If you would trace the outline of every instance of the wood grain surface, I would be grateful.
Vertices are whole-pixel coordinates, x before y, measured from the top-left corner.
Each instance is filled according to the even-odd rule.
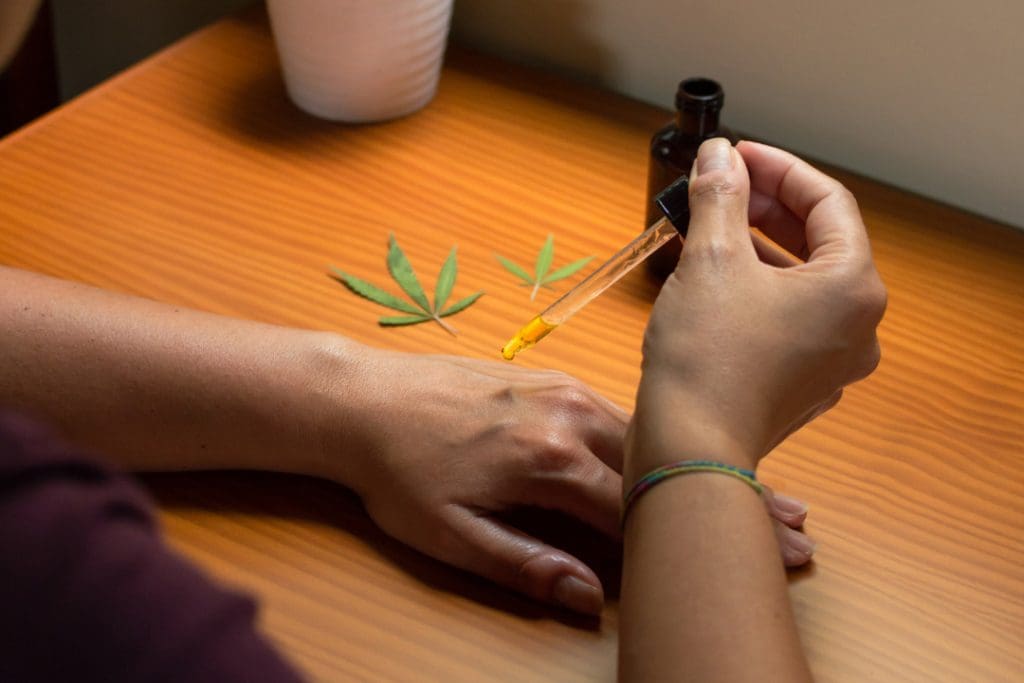
[[[343,127],[301,115],[286,100],[266,23],[256,16],[227,20],[200,32],[0,142],[0,263],[234,316],[336,331],[375,345],[411,351],[455,353],[497,360],[501,343],[558,293],[544,290],[535,304],[495,260],[495,252],[528,265],[549,232],[556,235],[556,266],[590,254],[607,257],[639,231],[643,213],[647,139],[667,113],[544,74],[469,55],[451,54],[436,101],[417,115],[387,124]],[[800,630],[815,673],[821,681],[1005,681],[1024,677],[1024,234],[860,178],[841,175],[859,198],[891,299],[881,333],[884,360],[873,378],[848,390],[840,406],[783,444],[763,465],[764,480],[811,503],[809,531],[820,543],[814,564],[790,579]],[[349,492],[323,482],[279,476],[230,473],[150,477],[171,542],[217,577],[260,596],[266,631],[313,680],[613,681],[617,617],[613,600],[599,623],[579,621],[527,601],[407,550],[375,530]],[[635,273],[516,362],[574,373],[626,408],[633,404],[642,329],[657,289]],[[386,330],[374,322],[385,311],[350,294],[325,275],[330,263],[382,285],[387,234],[395,233],[428,288],[450,246],[458,244],[461,269],[453,298],[484,289],[480,302],[451,320],[462,333],[455,339],[433,324]],[[568,528],[563,535],[613,565],[615,550]]]

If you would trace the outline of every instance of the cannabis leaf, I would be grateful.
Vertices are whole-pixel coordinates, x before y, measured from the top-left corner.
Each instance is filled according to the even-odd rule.
[[[389,238],[387,265],[390,274],[414,304],[332,266],[331,276],[356,294],[379,304],[406,314],[398,316],[383,316],[378,321],[381,326],[403,326],[434,320],[452,335],[458,334],[454,328],[442,320],[467,308],[483,295],[482,290],[470,295],[445,308],[455,283],[457,275],[456,247],[452,248],[438,275],[434,296],[434,303],[431,305],[409,261],[392,234]]]
[[[530,297],[531,301],[535,299],[536,295],[541,287],[549,287],[551,283],[571,276],[587,265],[595,257],[591,256],[580,259],[549,273],[554,257],[554,236],[549,234],[538,255],[535,267],[535,275],[531,276],[525,269],[501,255],[495,254],[500,264],[511,273],[523,280],[525,285],[533,287]]]

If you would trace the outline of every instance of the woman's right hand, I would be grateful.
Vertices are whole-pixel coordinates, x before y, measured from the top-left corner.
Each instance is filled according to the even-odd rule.
[[[747,141],[734,148],[720,137],[702,144],[690,181],[691,223],[679,265],[661,290],[645,335],[643,374],[627,447],[625,485],[662,464],[688,458],[715,459],[750,468],[785,437],[838,401],[843,386],[869,375],[881,357],[875,330],[885,310],[886,293],[873,263],[866,232],[854,197],[838,182],[784,151]],[[807,262],[793,267],[777,267],[758,260],[747,226],[756,225],[791,252],[807,257]]]

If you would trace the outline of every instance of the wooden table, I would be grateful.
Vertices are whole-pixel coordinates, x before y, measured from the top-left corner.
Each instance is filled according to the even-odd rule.
[[[528,264],[549,231],[557,235],[556,264],[593,253],[604,258],[641,228],[647,137],[667,116],[662,111],[549,76],[472,56],[452,55],[436,101],[416,116],[384,125],[344,127],[314,120],[296,111],[285,98],[265,20],[257,16],[227,20],[198,33],[0,143],[0,262],[175,303],[263,321],[336,330],[377,346],[495,358],[500,344],[554,294],[534,304],[495,260],[494,251]],[[809,532],[821,542],[813,568],[792,574],[791,587],[802,638],[820,681],[997,681],[1024,676],[1024,233],[843,173],[861,202],[892,301],[881,331],[884,361],[872,379],[849,390],[840,407],[784,443],[763,465],[763,479],[811,502]],[[219,578],[259,595],[266,631],[313,680],[592,681],[614,679],[617,615],[613,601],[598,625],[576,621],[413,553],[375,530],[351,494],[324,482],[269,475],[175,475],[152,480],[172,543]],[[632,405],[643,325],[656,290],[637,273],[521,359],[521,363],[572,372],[624,406]],[[324,275],[329,263],[381,283],[387,233],[395,232],[429,287],[448,249],[457,243],[462,266],[454,297],[484,288],[487,296],[453,320],[462,333],[454,339],[435,324],[388,330],[374,324],[381,310],[344,290]]]

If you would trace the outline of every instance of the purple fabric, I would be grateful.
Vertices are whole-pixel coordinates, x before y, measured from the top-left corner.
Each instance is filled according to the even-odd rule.
[[[35,423],[0,412],[0,681],[27,683],[35,681],[228,683],[237,681],[277,683],[296,682],[301,679],[254,630],[255,604],[251,599],[217,586],[160,541],[151,501],[133,480],[69,449]]]

